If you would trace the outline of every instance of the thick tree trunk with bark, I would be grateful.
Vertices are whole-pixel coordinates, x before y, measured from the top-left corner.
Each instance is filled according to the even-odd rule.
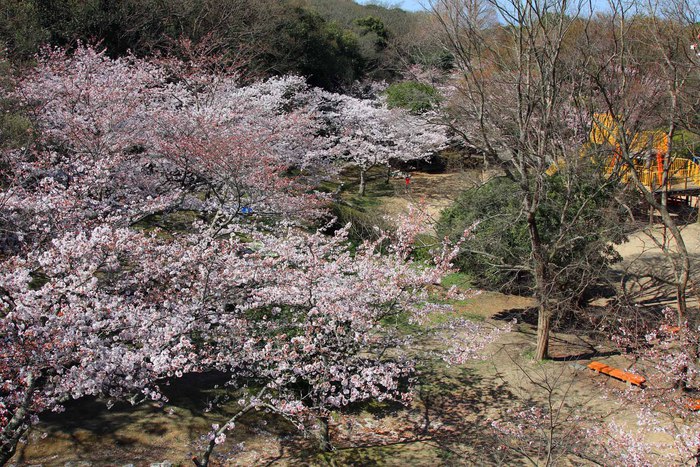
[[[678,323],[681,327],[686,319],[687,309],[687,301],[686,296],[690,273],[690,257],[680,230],[666,208],[667,207],[662,205],[660,211],[662,222],[665,228],[670,231],[676,245],[676,250],[675,254],[669,251],[667,246],[663,244],[663,250],[671,266],[675,276],[676,288],[676,300],[678,312]]]
[[[543,251],[543,247],[536,221],[534,210],[531,209],[527,216],[528,229],[530,237],[535,279],[535,294],[537,302],[538,311],[537,344],[535,356],[535,360],[542,360],[548,358],[548,345],[551,323],[551,313],[548,307],[547,290],[549,289],[548,280],[548,269],[546,256]]]
[[[535,356],[535,360],[543,360],[549,357],[549,348],[548,348],[551,323],[551,314],[544,305],[540,305],[538,309],[537,341]]]

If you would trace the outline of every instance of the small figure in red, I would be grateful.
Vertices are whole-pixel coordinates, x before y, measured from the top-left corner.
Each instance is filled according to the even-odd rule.
[[[411,174],[407,174],[405,178],[405,188],[406,192],[410,191]]]

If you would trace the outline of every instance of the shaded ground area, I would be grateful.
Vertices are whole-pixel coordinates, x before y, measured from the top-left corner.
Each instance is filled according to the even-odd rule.
[[[85,398],[68,404],[65,413],[43,416],[42,421],[30,434],[28,443],[21,446],[15,459],[19,465],[75,465],[78,461],[86,465],[148,465],[159,462],[167,462],[177,465],[191,465],[190,458],[202,445],[201,436],[209,431],[212,423],[220,422],[239,408],[235,402],[226,402],[211,409],[214,402],[221,399],[226,393],[222,390],[199,390],[202,386],[214,387],[217,376],[183,377],[164,391],[171,401],[167,404],[145,403],[133,407],[127,404],[120,404],[108,410],[103,402]],[[235,453],[242,450],[245,442],[247,454],[241,458],[251,460],[250,455],[257,450],[267,452],[267,457],[276,456],[284,446],[283,441],[296,429],[282,420],[252,415],[242,419],[237,429],[237,442],[221,452]]]
[[[411,408],[393,404],[370,404],[337,414],[331,419],[330,430],[335,452],[324,454],[316,452],[314,437],[305,438],[278,417],[257,412],[245,417],[217,453],[228,460],[213,465],[312,465],[316,466],[337,465],[433,466],[438,465],[502,465],[505,460],[491,429],[491,423],[507,417],[508,409],[522,403],[542,403],[546,396],[528,378],[557,378],[568,387],[568,402],[577,407],[598,404],[600,410],[634,422],[632,414],[626,413],[614,402],[599,403],[600,384],[624,389],[623,383],[569,366],[573,360],[584,364],[595,355],[622,367],[629,364],[585,335],[555,335],[551,351],[561,359],[541,364],[532,362],[536,332],[530,324],[516,324],[512,332],[504,334],[487,349],[488,359],[450,367],[438,355],[450,342],[442,333],[417,333],[415,356],[419,363],[420,376]],[[82,400],[70,405],[64,413],[46,417],[33,432],[27,445],[21,448],[17,465],[145,465],[166,461],[176,465],[191,465],[189,460],[211,423],[221,423],[236,407],[236,403],[223,403],[220,409],[207,411],[207,405],[222,397],[223,391],[199,391],[197,380],[177,380],[169,390],[171,402],[163,407],[150,403],[133,408],[124,404],[109,410],[100,402]],[[491,293],[484,293],[455,303],[456,315],[497,327],[521,316],[531,304],[530,299]],[[517,458],[507,458],[507,465],[519,465]]]
[[[621,273],[620,281],[621,289],[634,301],[643,306],[656,307],[675,306],[675,283],[673,277],[673,271],[666,257],[656,242],[664,243],[665,238],[671,237],[669,233],[664,231],[663,227],[658,226],[638,231],[629,237],[629,242],[616,247],[617,251],[623,256],[623,261],[614,268]],[[700,284],[700,269],[696,267],[700,257],[700,224],[692,223],[681,227],[682,235],[691,259],[691,283],[689,288],[688,307],[698,307],[699,302],[697,292],[693,290],[693,284]],[[673,241],[671,241],[671,250],[673,253]]]
[[[317,454],[314,439],[303,437],[292,427],[277,417],[259,413],[244,417],[230,438],[216,453],[232,459],[226,465],[440,465],[453,457],[458,464],[466,451],[481,452],[484,413],[495,413],[512,402],[513,394],[485,362],[471,367],[450,367],[430,354],[445,344],[439,335],[423,337],[420,346],[422,373],[414,404],[409,410],[400,405],[374,404],[336,415],[331,422],[331,436],[337,451],[329,454]],[[93,400],[82,400],[69,404],[64,413],[45,416],[29,437],[29,442],[21,447],[15,460],[17,465],[98,465],[144,465],[166,461],[176,465],[190,465],[190,458],[200,443],[200,436],[208,431],[212,423],[220,423],[238,407],[236,403],[225,403],[215,410],[207,411],[208,404],[221,397],[223,392],[197,390],[198,380],[177,380],[167,392],[171,402],[165,405],[149,403],[136,406],[120,405],[108,410],[103,403]],[[459,303],[456,308],[468,318],[504,312],[510,298],[499,294],[485,294]],[[523,303],[521,298],[513,297],[514,302]]]

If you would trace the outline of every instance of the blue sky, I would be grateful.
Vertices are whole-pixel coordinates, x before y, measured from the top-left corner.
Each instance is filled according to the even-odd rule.
[[[389,5],[400,4],[401,8],[405,10],[412,11],[418,11],[422,9],[420,5],[420,0],[391,0],[387,2]],[[358,3],[370,3],[370,0],[354,0]]]
[[[416,11],[422,9],[418,0],[404,0],[400,3],[402,3],[402,8],[411,11]]]
[[[396,3],[400,3],[402,8],[406,10],[413,11],[417,11],[422,9],[420,0],[393,0],[388,3],[392,4]],[[605,10],[607,5],[607,0],[593,0],[592,2],[594,10]],[[360,3],[364,2],[361,0]]]

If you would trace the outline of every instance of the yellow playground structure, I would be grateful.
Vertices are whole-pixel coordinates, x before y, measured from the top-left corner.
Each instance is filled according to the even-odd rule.
[[[612,148],[613,156],[605,160],[605,170],[608,175],[617,174],[623,183],[631,183],[634,171],[643,185],[653,192],[667,191],[670,201],[690,203],[692,197],[700,197],[700,165],[693,160],[677,157],[669,161],[669,144],[668,135],[662,131],[642,131],[630,136],[622,134],[620,128],[610,114],[594,114],[593,124],[589,137],[590,145],[606,145]],[[623,163],[621,145],[623,141],[623,136],[627,136],[627,144],[634,156],[633,167],[627,163]],[[551,175],[557,172],[561,166],[562,162],[556,162],[550,166],[546,173]],[[669,162],[667,177],[664,181],[664,168],[667,161]],[[582,155],[589,152],[584,148]]]
[[[610,114],[595,114],[590,136],[590,142],[599,145],[607,144],[613,148],[615,155],[609,159],[606,170],[608,174],[619,173],[624,184],[630,182],[632,177],[632,169],[636,173],[642,184],[654,192],[663,190],[680,193],[700,191],[700,165],[691,160],[677,157],[670,161],[667,179],[664,187],[664,167],[669,154],[669,144],[668,135],[661,131],[641,131],[631,136],[631,141],[627,142],[631,151],[636,155],[633,168],[621,163],[621,154],[620,142],[622,138],[619,127]]]

